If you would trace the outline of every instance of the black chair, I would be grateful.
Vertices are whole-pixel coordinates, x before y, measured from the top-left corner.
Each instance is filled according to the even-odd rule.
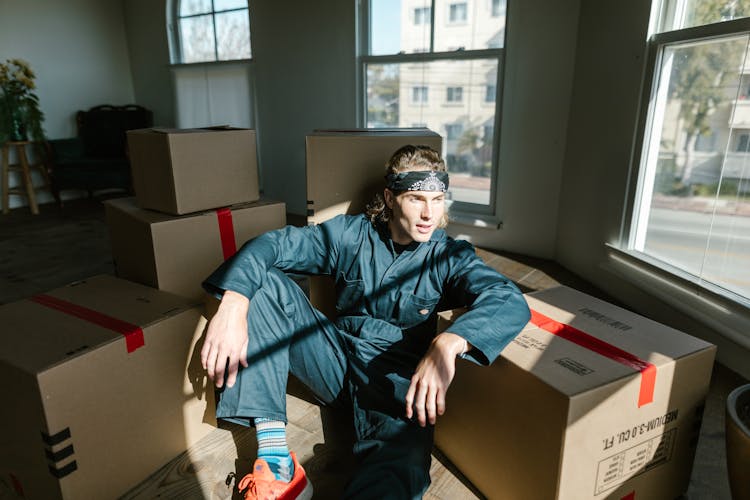
[[[77,138],[51,140],[47,141],[48,166],[53,194],[60,204],[60,191],[67,189],[79,189],[88,191],[90,197],[95,190],[109,189],[120,189],[132,194],[133,191],[127,149],[126,130],[151,127],[153,123],[153,115],[151,111],[139,105],[114,106],[110,105],[100,105],[85,111],[78,111],[76,115]]]

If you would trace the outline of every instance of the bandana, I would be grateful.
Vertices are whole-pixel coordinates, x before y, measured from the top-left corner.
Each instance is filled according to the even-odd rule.
[[[447,172],[438,172],[430,170],[421,170],[419,171],[408,171],[395,174],[390,174],[386,176],[386,187],[393,191],[418,191],[441,192],[446,192],[449,184],[449,177]]]

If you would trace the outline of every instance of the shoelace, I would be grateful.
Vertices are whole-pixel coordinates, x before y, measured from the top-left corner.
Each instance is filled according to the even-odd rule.
[[[242,478],[238,486],[239,491],[242,492],[244,491],[244,498],[248,498],[249,494],[253,496],[249,498],[257,498],[257,486],[255,478],[253,474],[248,474]]]

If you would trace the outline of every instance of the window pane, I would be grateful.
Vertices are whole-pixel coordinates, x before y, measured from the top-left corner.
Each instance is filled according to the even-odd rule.
[[[684,2],[684,10],[681,12],[676,12],[674,21],[668,29],[675,29],[691,27],[725,21],[750,16],[750,0],[688,0]],[[673,0],[674,8],[679,8],[680,3]]]
[[[393,64],[384,65],[372,64],[367,66],[367,127],[385,127],[390,126],[409,127],[416,123],[424,124],[444,137],[444,154],[449,170],[452,174],[450,191],[453,200],[488,205],[490,201],[492,154],[494,139],[495,105],[484,105],[487,84],[497,81],[497,60],[475,60]],[[447,106],[443,96],[459,99]]]
[[[249,19],[247,10],[241,10],[222,13],[215,14],[216,23],[218,48],[218,60],[228,60],[245,59],[251,57],[251,53],[249,33]]]
[[[243,8],[247,8],[248,4],[247,0],[214,0],[214,7],[215,11],[220,11],[236,9]]]
[[[188,16],[197,14],[201,14],[210,13],[212,9],[211,4],[211,0],[181,0],[179,7],[179,17]]]
[[[746,98],[750,75],[750,67],[745,60],[748,38],[740,36],[695,43],[677,44],[664,49],[654,117],[655,133],[651,136],[639,217],[636,222],[635,248],[700,278],[750,298],[750,218],[750,204],[747,199],[750,175],[750,154],[747,149],[750,126],[750,102]]]
[[[371,128],[397,127],[399,123],[399,100],[400,78],[399,72],[400,64],[372,64],[367,66],[366,98],[367,102],[366,121],[366,127]]]
[[[426,52],[430,51],[431,15],[431,0],[370,0],[370,55],[379,55],[396,54],[400,52],[409,53]]]
[[[213,23],[211,14],[202,16],[180,19],[179,25],[180,29],[180,38],[182,45],[182,62],[187,63],[215,61],[215,45],[213,29]]]
[[[505,30],[505,0],[494,2],[490,0],[482,0],[471,2],[463,0],[435,0],[435,30],[434,51],[453,51],[461,48],[468,50],[495,48],[500,48],[504,46]]]

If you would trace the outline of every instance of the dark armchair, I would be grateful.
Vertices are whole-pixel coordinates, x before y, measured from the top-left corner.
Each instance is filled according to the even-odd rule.
[[[151,111],[138,105],[115,106],[109,105],[102,105],[76,113],[77,138],[50,140],[47,145],[52,192],[59,202],[59,192],[66,189],[79,189],[88,191],[90,197],[94,190],[109,189],[122,189],[132,194],[132,184],[127,151],[126,130],[151,127],[153,123],[153,115]]]

